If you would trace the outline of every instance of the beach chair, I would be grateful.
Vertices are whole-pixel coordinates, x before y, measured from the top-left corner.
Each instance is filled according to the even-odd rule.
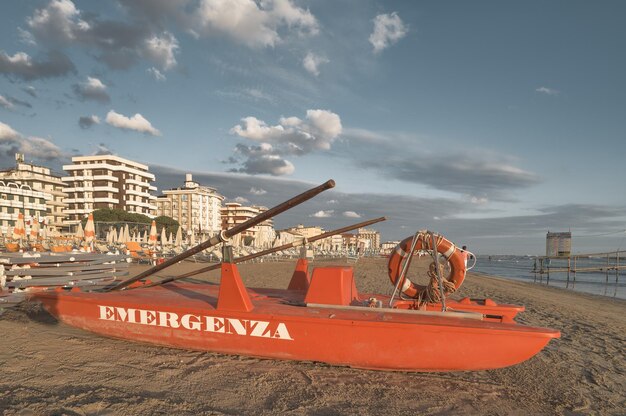
[[[150,263],[152,259],[152,255],[148,252],[147,254],[138,242],[131,242],[133,241],[124,243],[126,248],[129,252],[132,260],[136,261],[138,263]]]

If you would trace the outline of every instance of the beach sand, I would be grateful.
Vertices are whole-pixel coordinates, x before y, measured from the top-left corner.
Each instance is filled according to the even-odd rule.
[[[524,304],[527,311],[518,316],[518,321],[530,325],[551,327],[561,330],[563,338],[553,341],[535,357],[517,366],[497,370],[457,373],[414,373],[367,371],[307,362],[277,361],[171,349],[101,337],[58,323],[38,306],[31,303],[0,315],[0,412],[9,415],[62,414],[67,415],[194,414],[278,414],[311,415],[354,414],[487,414],[493,415],[562,414],[624,414],[626,407],[626,301],[470,273],[462,287],[453,297],[489,297],[498,302]],[[296,262],[242,264],[239,269],[249,287],[286,287]],[[361,292],[391,293],[391,286],[387,277],[385,259],[362,259],[355,266],[356,285]],[[182,262],[161,275],[171,275],[206,265]],[[216,281],[217,273],[201,278]],[[145,266],[133,266],[132,273]]]

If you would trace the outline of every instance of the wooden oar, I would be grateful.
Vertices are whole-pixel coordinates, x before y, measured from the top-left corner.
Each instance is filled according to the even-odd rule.
[[[107,291],[115,291],[123,289],[131,284],[181,261],[182,260],[227,240],[235,235],[279,214],[312,198],[322,192],[335,187],[335,182],[331,179],[323,184],[302,193],[242,223],[237,225],[230,229],[223,231],[219,234],[163,262],[133,277],[123,281],[117,285],[103,290]]]
[[[256,253],[234,259],[231,263],[238,263],[246,261],[280,251],[292,248],[309,243],[313,242],[356,229],[360,228],[386,220],[385,216],[362,222],[334,230],[312,237],[307,239],[303,238],[297,241]],[[192,271],[176,276],[166,278],[160,281],[149,284],[150,285],[139,286],[136,288],[143,288],[156,286],[203,273],[221,268],[221,264],[215,264],[196,270]]]

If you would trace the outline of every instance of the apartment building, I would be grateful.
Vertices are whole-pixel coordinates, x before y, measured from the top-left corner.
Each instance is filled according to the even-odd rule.
[[[128,212],[142,214],[154,218],[157,208],[155,204],[156,198],[152,193],[157,189],[151,184],[155,179],[154,175],[148,171],[148,166],[113,155],[97,155],[93,156],[78,156],[72,158],[72,164],[62,166],[69,175],[61,179],[67,184],[66,190],[68,207],[66,211],[69,217],[69,222],[76,223],[92,211],[105,208],[114,209],[121,209]]]
[[[42,192],[47,195],[45,199],[46,211],[44,215],[45,224],[49,232],[55,233],[65,231],[67,231],[68,226],[67,221],[68,216],[66,212],[67,204],[65,200],[67,196],[65,190],[66,186],[61,177],[53,174],[49,168],[24,162],[24,154],[16,154],[16,168],[0,171],[0,180],[7,182],[12,182],[19,185],[26,185],[33,191]]]
[[[363,228],[359,228],[357,232],[357,236],[360,243],[365,243],[359,245],[366,249],[371,250],[378,250],[380,247],[380,233],[375,230]]]
[[[162,191],[163,195],[156,198],[157,216],[167,216],[177,220],[187,235],[191,235],[192,231],[195,235],[214,235],[218,233],[222,230],[222,223],[221,210],[224,197],[217,193],[216,189],[206,186],[202,186],[193,180],[192,174],[186,174],[184,185],[181,187]]]
[[[270,248],[276,236],[273,225],[273,221],[270,219],[259,224],[244,231],[237,236],[233,238],[233,245],[243,245],[252,246],[260,248]],[[224,204],[221,211],[222,225],[222,229],[227,230],[250,219],[267,210],[267,207],[257,206],[243,206],[241,203],[232,202]]]
[[[26,221],[33,220],[40,222],[44,220],[47,214],[47,199],[50,198],[49,194],[40,191],[34,190],[28,185],[22,185],[12,182],[0,181],[0,221],[2,233],[5,235],[9,229],[15,226],[19,213],[23,213]]]

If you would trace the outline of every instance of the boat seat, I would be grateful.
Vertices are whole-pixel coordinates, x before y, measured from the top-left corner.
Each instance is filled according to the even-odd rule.
[[[358,292],[355,283],[352,267],[318,267],[313,270],[311,281],[305,299],[305,303],[318,304],[343,305],[346,306],[351,304],[353,300],[358,299]]]

